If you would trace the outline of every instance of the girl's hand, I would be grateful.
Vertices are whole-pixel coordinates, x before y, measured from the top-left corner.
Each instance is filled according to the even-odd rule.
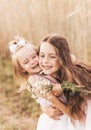
[[[52,91],[55,96],[60,96],[61,95],[63,91],[61,85],[62,84],[57,83],[55,84],[53,84],[53,88]]]
[[[49,117],[53,119],[58,120],[61,118],[59,117],[63,115],[63,114],[59,109],[52,105],[48,107],[45,112]]]
[[[59,100],[57,99],[57,95],[56,97],[52,91],[49,92],[48,92],[44,98],[48,99],[50,101],[55,104],[56,100],[55,99]]]

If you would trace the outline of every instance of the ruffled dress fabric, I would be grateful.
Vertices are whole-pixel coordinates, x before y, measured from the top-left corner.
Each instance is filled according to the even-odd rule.
[[[37,126],[37,130],[91,130],[91,100],[87,102],[88,106],[87,109],[87,113],[86,122],[84,123],[80,123],[79,121],[75,121],[75,125],[74,126],[70,120],[69,116],[68,116],[65,114],[59,117],[61,118],[59,120],[55,120],[49,117],[48,116],[46,113],[41,114],[39,118]],[[41,108],[41,110],[42,108],[44,112],[45,111],[47,107],[51,105],[52,103],[48,100],[44,98],[39,97],[38,96],[36,101],[40,104]],[[59,100],[60,100],[66,104],[67,102],[63,93],[61,96],[60,94]],[[36,74],[35,79],[36,82],[35,82],[32,80],[31,80],[33,84],[32,87],[33,85],[32,89],[34,86],[34,85],[37,81],[41,76],[37,75]],[[52,83],[53,81],[54,83],[53,79],[50,79]],[[49,77],[48,78],[49,80]]]
[[[61,116],[60,120],[55,120],[51,118],[50,118],[44,113],[42,114],[41,114],[40,118],[39,118],[37,126],[37,130],[67,130],[68,124],[68,117],[65,115]]]
[[[91,101],[88,101],[87,113],[86,122],[84,123],[80,123],[79,121],[75,121],[75,125],[71,124],[73,123],[71,122],[69,117],[65,114],[61,116],[59,120],[55,120],[49,117],[48,116],[46,113],[41,114],[39,118],[37,126],[37,130],[91,130]],[[40,98],[42,99],[38,99],[41,101],[39,101],[40,105],[44,106],[42,105],[45,104],[43,105],[47,107],[52,103],[45,99]]]
[[[86,122],[85,130],[91,130],[91,100],[88,100],[87,105],[88,105],[87,109],[87,113]]]
[[[64,113],[63,117],[62,115],[59,120],[55,120],[49,117],[48,116],[46,113],[44,113],[40,115],[37,126],[37,130],[58,130],[62,129],[63,130],[67,130],[68,124],[68,115],[67,117]],[[42,98],[38,98],[37,101],[41,106],[41,109],[44,110],[49,106],[53,104],[52,103],[46,99]]]

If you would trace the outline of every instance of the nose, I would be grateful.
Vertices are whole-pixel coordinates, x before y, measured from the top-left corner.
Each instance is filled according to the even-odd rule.
[[[43,62],[44,63],[48,63],[48,57],[44,57]]]
[[[30,63],[32,65],[36,62],[38,61],[36,60],[31,60]]]

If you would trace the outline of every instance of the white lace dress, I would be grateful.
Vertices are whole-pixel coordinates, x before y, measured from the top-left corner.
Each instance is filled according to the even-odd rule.
[[[85,125],[85,130],[91,130],[91,100],[88,100],[87,105],[88,105],[87,110],[87,111],[86,124],[85,123],[86,127]]]
[[[33,95],[31,96],[37,99],[36,100],[40,105],[42,110],[44,110],[53,103],[50,102],[50,101],[42,97],[41,94],[45,93],[44,92],[44,90],[48,90],[47,89],[48,86],[48,89],[51,85],[50,80],[49,82],[49,77],[45,79],[45,77],[38,75],[34,75],[29,78],[29,83],[31,84],[32,92]],[[44,113],[40,115],[37,126],[37,130],[61,130],[59,129],[63,130],[67,130],[68,124],[68,115],[67,117],[64,113],[64,115],[60,117],[60,120],[55,120],[49,117],[48,117],[46,113]],[[64,100],[64,102],[66,102],[65,99],[66,98],[62,95],[60,100]],[[51,82],[55,82],[54,79],[50,78]],[[46,88],[44,89],[42,89],[44,88],[42,87]]]
[[[49,117],[48,116],[46,113],[42,113],[39,118],[40,119],[38,119],[37,130],[91,130],[91,125],[90,124],[89,124],[87,124],[88,129],[87,127],[86,129],[86,125],[85,124],[82,124],[78,122],[80,121],[76,121],[74,126],[72,123],[73,122],[71,122],[69,117],[65,114],[59,117],[61,118],[59,120],[55,120]],[[47,108],[50,104],[51,106],[51,102],[47,101],[49,100],[44,99],[40,98],[42,99],[38,99],[37,102],[41,104],[39,105],[41,105],[42,109]],[[86,122],[88,123],[88,120]],[[90,126],[89,128],[89,125],[90,125]]]
[[[91,130],[91,122],[90,124],[91,118],[91,101],[88,101],[88,105],[87,114],[86,123],[84,124],[82,124],[78,121],[75,122],[75,125],[71,124],[73,123],[71,122],[69,117],[65,114],[59,117],[61,118],[59,120],[55,120],[49,117],[48,116],[46,113],[42,113],[39,118],[38,120],[37,129],[38,130]],[[39,94],[38,95],[36,100],[40,105],[42,110],[44,110],[53,103],[50,102],[50,101],[44,98],[39,96]],[[38,92],[40,91],[39,90],[41,87],[39,88],[40,85],[39,80],[42,80],[37,77],[37,80],[35,75],[35,80],[32,78],[31,77],[29,82],[32,84],[33,87],[35,86],[36,87],[32,89],[36,89],[34,90],[38,89]],[[59,99],[65,103],[66,103],[66,101],[63,93],[59,98]],[[45,84],[45,82],[42,83]],[[32,79],[32,83],[31,81]],[[49,86],[49,83],[48,84]]]
[[[60,120],[55,120],[49,117],[48,116],[46,113],[42,113],[39,118],[37,126],[37,130],[67,130],[68,124],[68,116],[64,115],[60,117]],[[45,109],[52,104],[51,102],[45,99],[41,98],[36,100],[38,101],[36,102],[40,103],[42,109],[44,110]]]

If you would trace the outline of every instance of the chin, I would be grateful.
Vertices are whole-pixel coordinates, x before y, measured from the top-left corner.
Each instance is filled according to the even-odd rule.
[[[42,70],[40,68],[36,70],[36,73],[40,72]]]
[[[43,70],[44,74],[49,75],[52,73],[45,71],[44,72]]]
[[[48,75],[55,76],[55,73],[52,71],[44,71],[43,70],[44,74]]]

